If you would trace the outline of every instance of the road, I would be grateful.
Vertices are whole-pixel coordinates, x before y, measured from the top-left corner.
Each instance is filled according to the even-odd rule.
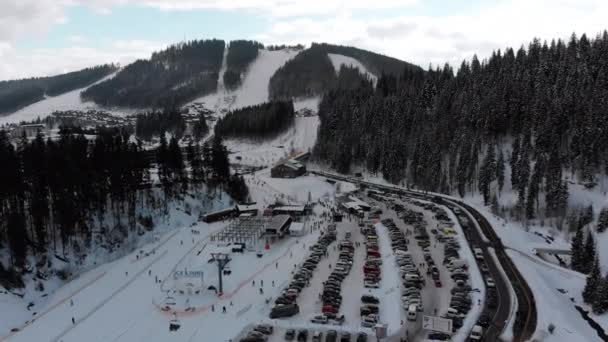
[[[492,257],[488,251],[489,246],[494,248],[500,264],[506,273],[510,283],[514,290],[517,298],[518,308],[516,315],[513,334],[513,341],[519,342],[528,340],[536,330],[537,314],[533,294],[525,280],[505,252],[502,243],[492,227],[482,214],[470,206],[463,202],[439,195],[422,193],[392,186],[363,181],[357,178],[347,177],[319,171],[310,171],[313,173],[328,178],[345,181],[399,194],[435,202],[440,202],[452,210],[455,207],[460,207],[478,225],[487,241],[482,237],[478,229],[469,228],[467,236],[471,248],[474,246],[482,249],[486,263],[495,282],[498,296],[498,301],[496,309],[484,308],[484,312],[493,317],[491,326],[486,330],[484,339],[488,341],[495,341],[499,340],[498,336],[503,332],[511,311],[511,303],[509,289]]]

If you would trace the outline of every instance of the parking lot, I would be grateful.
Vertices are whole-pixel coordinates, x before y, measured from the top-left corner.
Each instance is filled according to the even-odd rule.
[[[258,333],[253,332],[252,339],[241,339],[241,341],[334,341],[359,341],[376,341],[374,329],[378,323],[385,325],[389,341],[399,341],[402,337],[414,342],[425,339],[448,340],[451,335],[422,330],[422,315],[438,316],[452,320],[454,332],[458,331],[472,306],[481,304],[472,301],[467,262],[460,257],[461,246],[452,220],[445,210],[436,205],[393,196],[374,196],[364,199],[374,206],[364,215],[344,215],[345,221],[331,224],[315,243],[305,247],[308,254],[301,263],[294,265],[291,277],[273,303],[269,319],[263,322],[273,326],[274,332],[265,339]]]

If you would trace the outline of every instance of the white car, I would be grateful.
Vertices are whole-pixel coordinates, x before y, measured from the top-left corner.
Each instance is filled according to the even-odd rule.
[[[378,315],[374,314],[369,314],[371,315],[363,316],[361,319],[361,326],[364,327],[373,327],[377,324],[379,319]]]
[[[379,283],[371,281],[367,280],[369,281],[364,281],[364,287],[367,288],[380,288]]]
[[[495,288],[495,283],[493,279],[494,278],[488,277],[486,279],[486,286],[489,288]]]

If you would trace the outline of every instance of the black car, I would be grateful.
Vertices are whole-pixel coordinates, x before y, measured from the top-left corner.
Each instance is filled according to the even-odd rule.
[[[326,335],[325,342],[336,342],[337,336],[337,332],[334,330],[329,330]]]
[[[288,304],[286,305],[278,305],[272,308],[271,312],[270,313],[270,318],[272,319],[286,317],[290,317],[295,315],[299,313],[299,306],[296,304]]]
[[[308,335],[308,331],[306,329],[302,329],[298,331],[297,337],[297,341],[307,341]]]
[[[293,329],[288,329],[285,334],[284,337],[285,340],[288,341],[292,341],[295,337],[295,330]]]
[[[430,334],[429,332],[428,339],[431,340],[435,340],[446,341],[450,339],[450,335],[446,334],[447,333],[435,332],[431,332]]]
[[[485,328],[487,328],[490,324],[490,318],[487,314],[482,314],[478,320],[477,324]]]
[[[367,334],[363,332],[361,332],[357,334],[356,342],[367,342]]]
[[[350,333],[346,332],[341,333],[340,342],[350,342],[351,338],[351,337]]]
[[[377,297],[370,295],[362,295],[361,300],[363,303],[370,304],[377,304],[379,303],[379,299]]]

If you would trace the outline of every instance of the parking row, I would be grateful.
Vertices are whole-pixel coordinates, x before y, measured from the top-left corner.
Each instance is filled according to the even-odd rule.
[[[331,321],[336,324],[342,324],[344,321],[344,315],[339,315],[339,313],[342,301],[341,288],[343,280],[351,271],[353,263],[354,249],[354,245],[350,238],[349,232],[346,236],[339,244],[339,254],[338,259],[333,269],[328,278],[323,284],[323,289],[320,295],[322,302],[321,315],[313,316],[312,323],[327,323]]]
[[[335,225],[330,225],[326,231],[318,238],[317,242],[310,247],[310,253],[293,276],[291,281],[279,296],[275,300],[274,305],[270,313],[270,318],[281,318],[294,316],[299,313],[299,307],[297,303],[297,299],[302,291],[303,288],[309,286],[313,273],[321,259],[327,256],[327,250],[329,245],[336,240],[337,234]]]

